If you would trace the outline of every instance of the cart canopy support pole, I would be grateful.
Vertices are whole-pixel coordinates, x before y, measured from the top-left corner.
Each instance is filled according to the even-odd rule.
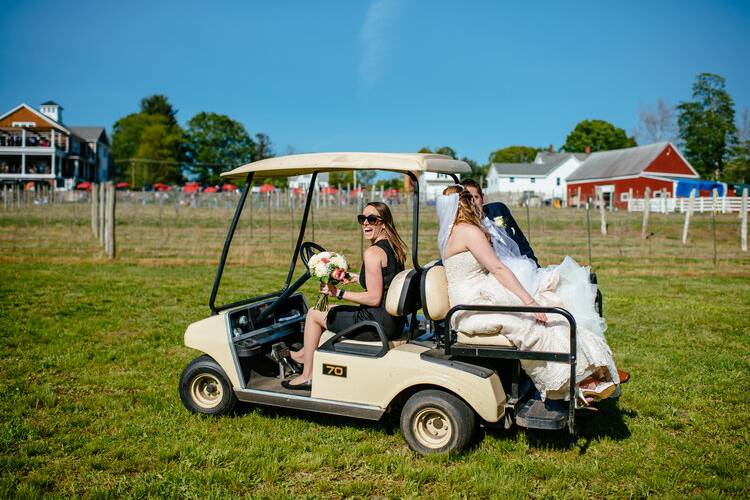
[[[209,306],[213,314],[217,314],[217,310],[215,306],[215,302],[229,250],[234,234],[240,218],[241,213],[249,192],[251,191],[251,184],[254,176],[254,172],[250,172],[247,177],[246,181],[246,185],[239,200],[231,223],[226,237],[220,260],[213,285],[209,301]]]
[[[299,233],[288,273],[283,290],[286,290],[289,286],[293,277],[296,266],[297,260],[299,256],[300,248],[304,238],[306,227],[312,201],[313,194],[318,172],[316,171],[312,173],[308,190]]]
[[[422,270],[418,261],[418,239],[419,217],[419,181],[413,172],[406,172],[406,173],[412,181],[413,191],[413,211],[412,234],[412,260],[414,269],[418,272]]]

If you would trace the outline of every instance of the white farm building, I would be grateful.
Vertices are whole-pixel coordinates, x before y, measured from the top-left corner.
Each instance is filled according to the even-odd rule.
[[[511,197],[528,196],[536,196],[546,200],[559,199],[566,203],[567,193],[566,178],[575,171],[586,158],[586,154],[580,153],[551,152],[546,151],[537,153],[533,163],[493,163],[488,171],[486,193],[492,195],[503,195]]]

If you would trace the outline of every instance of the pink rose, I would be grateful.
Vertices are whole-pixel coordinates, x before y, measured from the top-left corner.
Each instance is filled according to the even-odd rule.
[[[343,281],[346,276],[346,271],[340,268],[338,268],[332,273],[332,277],[336,280],[339,281]]]
[[[331,261],[329,260],[331,259],[325,257],[321,258],[321,262],[325,264],[327,264]]]

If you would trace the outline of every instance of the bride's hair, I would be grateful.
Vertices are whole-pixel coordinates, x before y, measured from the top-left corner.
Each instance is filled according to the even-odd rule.
[[[393,248],[397,259],[400,264],[404,265],[407,255],[407,249],[406,245],[397,232],[390,209],[385,203],[379,202],[370,202],[365,206],[370,206],[374,208],[383,221],[383,229],[388,240]]]
[[[461,185],[452,185],[444,188],[443,195],[459,194],[459,202],[456,217],[454,224],[466,223],[471,224],[483,229],[481,222],[481,213],[479,208],[474,203],[471,193]]]
[[[454,222],[454,226],[461,223],[465,223],[473,225],[481,229],[486,235],[489,241],[489,237],[481,223],[481,208],[477,207],[474,203],[472,195],[467,189],[460,185],[452,185],[444,188],[443,195],[458,194],[458,205],[456,217]]]

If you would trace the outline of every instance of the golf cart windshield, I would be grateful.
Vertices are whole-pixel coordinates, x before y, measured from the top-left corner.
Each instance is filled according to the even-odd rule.
[[[247,164],[221,174],[224,179],[246,179],[246,184],[236,208],[235,213],[227,234],[209,302],[209,305],[214,313],[261,299],[277,296],[276,304],[280,303],[302,286],[309,276],[305,271],[293,284],[292,281],[303,242],[318,174],[323,172],[368,171],[381,171],[402,173],[409,177],[413,186],[412,221],[412,263],[415,269],[419,269],[418,256],[419,190],[419,177],[427,171],[449,175],[458,183],[457,174],[470,172],[468,164],[444,155],[432,154],[356,153],[315,153],[271,158]],[[281,289],[258,297],[252,297],[221,305],[215,303],[230,246],[248,196],[254,177],[290,177],[311,174],[309,188],[306,193],[300,227],[286,279]]]

